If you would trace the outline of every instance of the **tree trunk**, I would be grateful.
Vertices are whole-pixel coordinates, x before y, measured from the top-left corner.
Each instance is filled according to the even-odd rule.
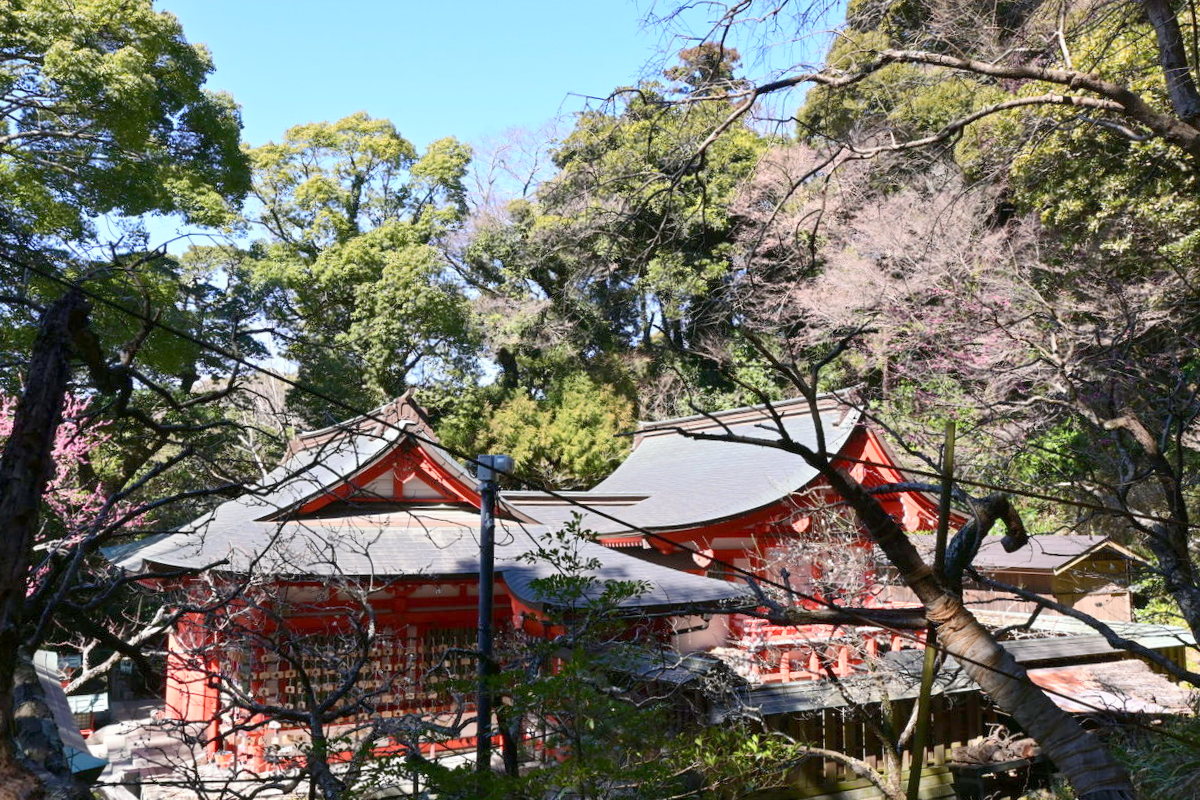
[[[1150,535],[1144,541],[1155,558],[1159,571],[1163,577],[1166,590],[1176,602],[1181,615],[1196,639],[1200,642],[1200,589],[1196,584],[1195,569],[1189,550],[1188,526],[1186,517],[1183,521],[1176,519],[1171,523],[1154,526]]]
[[[520,384],[520,372],[517,358],[513,352],[504,347],[497,348],[496,357],[502,371],[501,386],[505,389],[516,389]]]
[[[88,308],[81,294],[72,289],[44,312],[30,361],[24,391],[17,405],[12,431],[0,458],[0,577],[0,799],[42,797],[45,790],[26,765],[16,739],[17,728],[14,688],[22,642],[22,626],[32,550],[39,522],[42,495],[53,470],[51,455],[69,378],[70,330],[86,319]]]
[[[1187,56],[1184,38],[1175,12],[1168,0],[1144,0],[1143,4],[1150,22],[1155,31],[1159,52],[1159,64],[1162,68],[1170,102],[1176,113],[1182,120],[1194,126],[1200,121],[1200,93],[1193,78]]]
[[[1029,678],[1026,672],[964,606],[961,599],[944,589],[899,525],[859,481],[834,466],[826,452],[814,450],[795,441],[692,431],[681,432],[693,439],[732,442],[777,448],[798,455],[817,471],[854,511],[858,519],[925,607],[925,614],[942,647],[1001,709],[1010,714],[1039,745],[1073,786],[1079,800],[1134,800],[1136,794],[1127,773],[1111,756],[1100,741],[1083,730],[1071,715],[1059,708]]]
[[[1127,774],[1111,756],[1100,741],[1083,730],[1071,716],[1056,705],[1028,677],[1026,672],[956,598],[942,587],[895,520],[879,504],[856,480],[825,462],[817,465],[835,490],[848,502],[905,582],[925,606],[927,618],[936,631],[937,640],[959,662],[965,672],[986,692],[997,706],[1012,715],[1070,781],[1080,800],[1130,800],[1136,796]]]

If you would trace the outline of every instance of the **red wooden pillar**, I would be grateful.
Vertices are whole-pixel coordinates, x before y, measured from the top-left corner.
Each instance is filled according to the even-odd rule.
[[[217,673],[218,666],[213,659],[209,633],[190,615],[186,615],[177,622],[174,631],[168,636],[168,647],[165,697],[167,718],[187,722],[215,722],[218,706]]]

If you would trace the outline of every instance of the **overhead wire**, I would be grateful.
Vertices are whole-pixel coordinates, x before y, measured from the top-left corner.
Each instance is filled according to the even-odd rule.
[[[357,419],[368,419],[422,443],[439,448],[477,467],[486,466],[476,458],[397,425],[371,411],[364,411],[325,392],[255,363],[235,352],[167,324],[158,319],[139,312],[63,277],[31,265],[22,265],[25,269],[67,289],[75,291],[118,312],[177,337],[351,413]],[[632,524],[576,498],[508,473],[500,473],[559,500],[623,526],[630,532],[635,532],[697,556],[701,556],[753,582],[770,586],[802,599],[859,619],[861,625],[886,630],[895,635],[926,646],[923,640],[908,631],[887,625],[853,609],[848,609],[822,597],[801,592],[790,586],[758,575],[752,571],[686,546],[657,532]],[[1085,702],[1076,696],[1039,686],[1026,674],[1018,675],[1006,672],[993,665],[954,652],[939,642],[932,646],[959,661],[997,674],[1011,680],[1024,680],[1046,694],[1060,697],[1099,713],[1112,714],[1112,709]],[[1170,732],[1144,724],[1134,723],[1138,727],[1178,739],[1200,749],[1200,741],[1192,741]],[[839,623],[824,623],[838,628]]]
[[[963,485],[1051,503],[1058,505],[1096,511],[1110,515],[1171,524],[1179,524],[1175,520],[1150,513],[1135,512],[1117,509],[1101,504],[1060,497],[1031,490],[1001,485],[986,481],[974,480],[955,476],[954,483]],[[932,478],[941,478],[940,474],[931,470],[863,459],[839,454],[838,459],[869,466],[893,469],[902,473]],[[1189,529],[1200,529],[1200,523],[1186,523],[1185,527]]]
[[[118,311],[217,354],[350,412],[357,418],[368,419],[430,446],[438,447],[467,462],[479,466],[483,465],[475,457],[403,428],[369,411],[365,412],[329,394],[254,363],[236,353],[149,317],[60,277],[32,268],[37,273],[66,287],[76,289],[85,295]],[[761,576],[751,570],[706,554],[659,533],[630,523],[580,500],[507,473],[502,473],[552,497],[618,524],[634,532],[696,556],[701,556],[749,580],[781,590],[793,596],[851,616],[858,616],[861,624],[887,630],[895,635],[924,645],[924,641],[908,631],[889,626],[867,616],[847,609],[823,597],[798,591],[793,587]],[[938,648],[958,659],[1014,679],[1018,676],[1003,672],[991,665],[958,655],[944,648]],[[1094,711],[1107,712],[1103,707],[1093,706]],[[1063,698],[1078,700],[1062,693]]]

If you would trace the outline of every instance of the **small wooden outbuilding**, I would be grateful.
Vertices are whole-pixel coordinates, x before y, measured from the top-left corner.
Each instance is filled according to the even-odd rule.
[[[1104,536],[1072,535],[1038,535],[1032,537],[1025,547],[1010,553],[1004,550],[999,537],[988,538],[981,547],[973,565],[984,576],[1037,594],[1105,621],[1130,622],[1133,618],[1131,573],[1141,561],[1135,553]],[[964,584],[964,600],[976,611],[1007,612],[1032,612],[1036,605],[1011,593],[984,586],[969,580]],[[888,600],[899,603],[916,603],[916,598],[904,586],[888,587],[885,591]],[[927,534],[912,534],[912,538],[920,550],[930,553],[934,550],[934,536]]]

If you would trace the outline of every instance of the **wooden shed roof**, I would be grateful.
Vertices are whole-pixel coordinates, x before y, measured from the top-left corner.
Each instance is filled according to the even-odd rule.
[[[1069,570],[1088,558],[1106,551],[1117,558],[1141,561],[1136,554],[1105,536],[1073,535],[1037,535],[1031,537],[1026,545],[1014,552],[1005,552],[999,536],[989,537],[985,539],[973,564],[978,569],[1002,571],[1008,570],[1046,572],[1058,575]],[[930,534],[910,534],[910,538],[921,552],[931,554],[934,549],[934,536]]]

